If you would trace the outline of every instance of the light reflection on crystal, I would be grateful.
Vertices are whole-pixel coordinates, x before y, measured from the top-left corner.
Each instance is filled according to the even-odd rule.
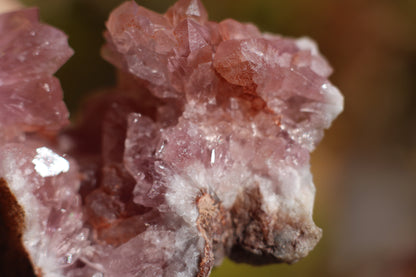
[[[36,149],[37,154],[32,161],[35,166],[36,172],[43,177],[49,177],[58,175],[62,173],[68,172],[70,166],[68,161],[64,158],[55,153],[50,149],[46,147],[41,147]]]
[[[69,255],[65,256],[65,263],[67,264],[71,264],[73,261],[73,255],[71,254],[67,254]]]
[[[215,149],[212,149],[211,154],[211,162],[210,160],[211,165],[214,165],[216,157],[215,154]]]

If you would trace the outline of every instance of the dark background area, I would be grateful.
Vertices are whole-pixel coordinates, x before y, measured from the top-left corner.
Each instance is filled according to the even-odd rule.
[[[307,36],[314,39],[335,70],[331,80],[345,96],[345,110],[334,123],[321,144],[312,155],[312,169],[317,190],[315,213],[316,222],[324,231],[323,239],[308,257],[294,265],[274,265],[260,268],[237,264],[227,261],[213,272],[213,276],[416,276],[416,0],[318,0],[314,1],[298,0],[204,0],[212,21],[230,17],[245,22],[253,22],[265,31],[293,37]],[[83,97],[96,90],[114,84],[114,69],[100,58],[99,51],[103,41],[104,23],[110,11],[122,2],[118,0],[21,0],[27,6],[39,6],[42,20],[63,30],[68,34],[71,47],[75,50],[75,56],[58,72],[65,94],[65,100],[74,115]],[[162,13],[175,1],[159,0],[136,1],[146,7]]]

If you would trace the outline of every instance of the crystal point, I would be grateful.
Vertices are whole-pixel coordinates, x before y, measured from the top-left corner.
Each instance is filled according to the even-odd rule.
[[[68,112],[62,100],[62,91],[58,80],[52,76],[73,53],[67,44],[67,36],[60,31],[38,22],[38,11],[34,9],[26,9],[19,11],[7,13],[0,16],[0,31],[2,35],[0,39],[0,128],[0,140],[3,138],[17,136],[23,132],[32,131],[57,132],[60,128],[68,123]]]
[[[204,22],[208,21],[208,13],[203,5],[200,0],[180,0],[174,4],[166,13],[166,17],[170,19],[173,24],[176,25],[181,21],[187,18],[191,18],[197,21]]]

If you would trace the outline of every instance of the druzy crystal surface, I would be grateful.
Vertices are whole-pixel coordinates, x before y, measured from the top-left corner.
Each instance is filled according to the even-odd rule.
[[[63,157],[56,143],[57,132],[68,123],[68,112],[62,98],[62,91],[58,80],[52,75],[74,52],[68,47],[66,35],[51,27],[38,22],[38,13],[36,9],[26,9],[24,10],[0,15],[0,182],[1,186],[7,186],[24,212],[24,222],[19,222],[22,230],[14,231],[22,234],[21,242],[31,260],[35,271],[40,275],[57,276],[68,257],[78,254],[85,241],[82,237],[88,232],[87,228],[83,228],[82,217],[81,199],[78,195],[79,181],[76,162],[68,157]],[[8,271],[16,261],[7,264],[2,261],[0,269],[0,276],[23,276],[22,273]],[[1,237],[2,247],[9,238]],[[8,196],[4,194],[0,196],[3,202]],[[6,255],[10,255],[7,248],[2,248]],[[11,206],[10,211],[19,210]]]
[[[2,15],[0,19],[0,114],[1,120],[0,177],[10,188],[25,211],[26,228],[22,240],[37,274],[47,276],[209,276],[214,265],[219,265],[226,255],[238,262],[261,264],[279,262],[292,263],[307,255],[319,240],[322,231],[313,223],[312,214],[315,191],[309,167],[309,154],[323,137],[323,131],[342,110],[343,102],[341,94],[328,80],[331,69],[312,41],[306,38],[292,39],[261,33],[255,26],[228,19],[218,23],[209,21],[206,11],[199,0],[180,0],[163,15],[147,10],[130,0],[113,11],[107,22],[106,43],[102,50],[103,57],[118,69],[118,85],[90,98],[86,103],[81,121],[69,128],[62,130],[68,118],[58,81],[51,76],[71,54],[64,36],[58,31],[37,23],[36,12],[31,10]]]
[[[66,61],[72,55],[72,51],[67,44],[67,38],[63,33],[49,26],[39,23],[36,9],[27,9],[22,11],[5,14],[0,17],[0,140],[17,136],[22,132],[55,132],[67,123],[68,112],[62,100],[62,91],[58,80],[52,76]]]

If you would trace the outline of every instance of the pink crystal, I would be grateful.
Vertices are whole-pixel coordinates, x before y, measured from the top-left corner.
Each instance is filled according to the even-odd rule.
[[[66,35],[51,27],[38,22],[38,13],[36,9],[26,9],[24,10],[0,15],[0,106],[0,179],[7,184],[24,212],[22,243],[37,274],[52,274],[61,272],[63,268],[73,263],[79,257],[80,249],[85,246],[88,229],[83,226],[81,206],[81,199],[78,193],[80,183],[77,163],[71,158],[62,155],[54,141],[57,132],[68,123],[68,112],[62,98],[62,91],[58,80],[52,75],[74,52],[68,47]],[[9,276],[8,266],[1,266],[0,275]]]
[[[33,265],[47,275],[68,276],[208,276],[215,265],[219,265],[226,255],[239,262],[262,264],[278,262],[294,262],[307,255],[319,240],[322,231],[313,223],[312,213],[315,190],[309,168],[309,154],[323,136],[323,131],[342,110],[343,100],[338,90],[327,80],[332,70],[310,39],[290,39],[262,33],[254,26],[228,19],[218,23],[208,21],[207,13],[200,0],[180,0],[163,15],[148,10],[131,1],[123,4],[110,14],[105,35],[107,42],[102,51],[104,58],[118,68],[119,84],[87,102],[82,122],[54,136],[65,123],[67,114],[62,102],[59,84],[50,77],[71,53],[61,32],[38,24],[34,12],[29,10],[0,17],[0,30],[7,30],[11,34],[0,38],[0,47],[15,54],[0,58],[0,84],[1,114],[6,118],[7,109],[23,103],[19,110],[13,110],[1,124],[4,144],[0,149],[0,173],[26,211],[29,204],[37,208],[36,212],[27,212],[25,220],[34,224],[23,238]],[[15,49],[7,43],[19,38],[29,40]],[[20,16],[21,27],[12,27],[13,15]],[[32,28],[52,32],[31,37]],[[18,35],[24,31],[30,36]],[[42,93],[48,87],[51,93]]]
[[[36,9],[27,9],[21,11],[5,14],[0,17],[0,31],[1,35],[0,42],[0,112],[0,138],[13,136],[25,131],[30,132],[36,131],[47,132],[55,132],[68,123],[68,113],[62,99],[62,93],[58,79],[51,77],[64,62],[74,53],[67,45],[67,37],[61,32],[49,26],[39,23]]]

